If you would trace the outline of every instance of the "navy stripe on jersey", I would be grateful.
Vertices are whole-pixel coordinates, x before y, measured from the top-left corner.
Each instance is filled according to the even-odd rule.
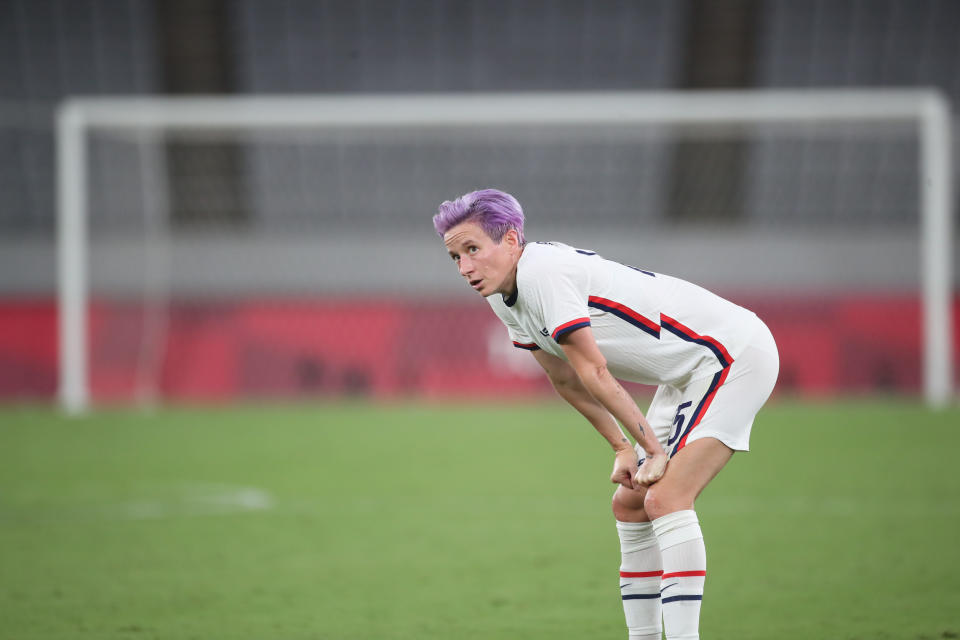
[[[659,593],[652,594],[632,594],[622,595],[622,600],[647,599],[658,599],[661,597]]]
[[[533,351],[534,350],[538,350],[541,348],[534,343],[520,343],[516,341],[513,341],[513,346],[517,348]]]
[[[710,349],[719,360],[722,367],[727,367],[734,361],[723,345],[710,336],[701,336],[679,322],[661,313],[661,325],[666,329],[683,340],[704,346]]]
[[[589,296],[588,301],[588,306],[594,308],[610,313],[620,318],[654,337],[659,339],[660,335],[660,326],[636,311],[622,304],[597,296]]]
[[[552,333],[552,338],[559,343],[561,337],[577,329],[591,325],[589,318],[579,318],[558,326]]]

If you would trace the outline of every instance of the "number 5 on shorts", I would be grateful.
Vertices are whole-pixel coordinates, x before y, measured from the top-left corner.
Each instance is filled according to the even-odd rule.
[[[677,413],[673,423],[675,428],[667,443],[668,447],[673,445],[683,432],[683,428],[686,418],[683,414],[683,411],[691,406],[692,402],[688,401],[679,405],[677,409]]]

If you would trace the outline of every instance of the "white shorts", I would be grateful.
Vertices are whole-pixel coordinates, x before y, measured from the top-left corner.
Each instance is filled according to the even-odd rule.
[[[779,356],[773,337],[766,325],[761,322],[748,345],[729,366],[714,375],[696,380],[682,389],[662,384],[657,390],[646,415],[660,442],[671,458],[688,443],[710,436],[736,451],[748,451],[750,434],[755,416],[771,394],[779,374]],[[644,455],[638,444],[637,450],[642,462]]]

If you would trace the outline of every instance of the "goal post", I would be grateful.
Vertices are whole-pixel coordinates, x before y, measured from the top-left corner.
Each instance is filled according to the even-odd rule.
[[[149,97],[75,98],[62,103],[57,114],[58,297],[60,354],[59,369],[59,402],[68,413],[82,412],[91,404],[88,375],[88,227],[91,197],[88,168],[91,132],[102,131],[159,134],[199,131],[217,132],[334,130],[358,127],[380,130],[505,127],[577,125],[737,126],[769,123],[776,124],[893,122],[917,126],[919,151],[920,290],[923,314],[923,394],[928,405],[939,408],[951,402],[953,394],[953,344],[951,311],[953,290],[951,122],[950,107],[941,93],[928,90],[763,90],[759,91],[455,94],[346,96]]]

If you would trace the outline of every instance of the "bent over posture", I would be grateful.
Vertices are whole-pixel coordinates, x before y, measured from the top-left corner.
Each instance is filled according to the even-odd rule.
[[[747,451],[753,418],[772,392],[779,370],[778,352],[770,331],[754,313],[684,280],[603,259],[595,253],[554,242],[525,243],[523,232],[524,218],[519,202],[507,193],[487,188],[441,204],[433,222],[461,276],[486,299],[506,327],[515,347],[531,351],[557,391],[609,442],[615,453],[611,481],[620,485],[613,495],[613,511],[621,544],[620,589],[630,640],[659,640],[664,629],[668,639],[698,638],[699,616],[706,572],[705,546],[694,506],[695,499],[737,451]],[[617,379],[659,385],[645,417]],[[622,425],[637,442],[634,446],[618,426]]]

